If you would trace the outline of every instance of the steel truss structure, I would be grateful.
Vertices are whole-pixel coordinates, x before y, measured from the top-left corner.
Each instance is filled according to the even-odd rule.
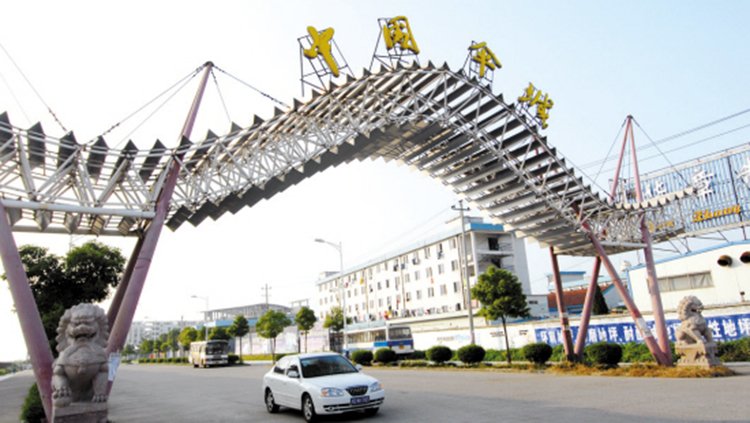
[[[348,77],[346,83],[315,94],[307,104],[295,100],[293,109],[286,112],[276,109],[273,117],[265,121],[256,116],[250,127],[232,126],[229,133],[219,136],[210,131],[204,140],[194,143],[184,137],[177,148],[166,148],[158,139],[150,151],[139,151],[131,141],[121,150],[110,149],[102,137],[89,144],[78,144],[72,132],[58,139],[45,134],[40,124],[25,130],[13,126],[6,114],[0,115],[0,192],[14,231],[24,231],[137,236],[154,216],[156,200],[171,162],[178,161],[181,168],[166,224],[174,231],[186,221],[194,225],[255,204],[329,167],[352,161],[375,157],[398,161],[432,175],[505,228],[554,248],[557,254],[596,255],[580,223],[587,222],[596,231],[609,254],[641,247],[641,236],[637,226],[645,210],[656,213],[660,205],[655,199],[639,208],[617,205],[599,198],[538,131],[537,123],[469,76],[430,64],[424,67],[385,69],[373,74],[364,69],[362,78]],[[670,201],[682,192],[660,199]]]
[[[139,237],[108,314],[111,330],[107,352],[116,353],[123,347],[163,224],[175,231],[186,222],[195,225],[253,205],[325,169],[346,162],[376,157],[402,162],[448,185],[462,198],[506,228],[549,247],[554,263],[558,254],[596,256],[609,273],[652,353],[660,363],[667,364],[668,357],[657,344],[608,258],[609,254],[651,246],[651,238],[644,219],[657,219],[664,205],[680,200],[689,190],[668,194],[632,205],[620,205],[599,197],[539,133],[538,122],[516,105],[507,103],[488,86],[463,72],[433,65],[387,68],[374,73],[364,69],[361,78],[348,77],[342,85],[331,84],[326,91],[316,91],[306,104],[296,100],[291,111],[275,110],[274,116],[264,121],[256,116],[249,127],[232,126],[224,136],[209,132],[204,140],[194,143],[188,140],[212,64],[208,62],[178,146],[170,149],[157,140],[149,151],[139,151],[131,141],[123,149],[110,149],[102,137],[91,143],[79,144],[72,132],[58,138],[46,135],[39,123],[26,130],[14,126],[7,114],[0,114],[0,216],[0,251],[48,417],[52,416],[50,376],[52,357],[12,234],[19,231],[100,235],[134,236]],[[569,328],[561,292],[557,299],[563,327]],[[574,356],[571,336],[566,336],[566,355]],[[673,233],[656,232],[655,241],[665,240]]]

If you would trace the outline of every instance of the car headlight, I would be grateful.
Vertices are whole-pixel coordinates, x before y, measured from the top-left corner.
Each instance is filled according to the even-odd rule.
[[[321,391],[321,396],[324,397],[338,397],[343,396],[345,395],[345,391],[341,389],[337,388],[322,388]]]
[[[376,392],[382,390],[383,388],[382,384],[379,382],[375,382],[370,385],[369,390],[371,392]]]

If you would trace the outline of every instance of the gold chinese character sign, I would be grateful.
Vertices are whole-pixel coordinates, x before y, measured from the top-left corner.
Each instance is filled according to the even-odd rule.
[[[487,68],[494,70],[502,67],[501,63],[493,52],[489,48],[486,44],[486,42],[473,43],[469,48],[469,51],[474,53],[470,59],[479,65],[479,74],[480,78],[484,78]]]
[[[397,16],[387,21],[383,28],[383,35],[386,46],[388,50],[398,47],[402,50],[407,50],[411,51],[415,54],[419,54],[419,49],[410,27],[408,20],[405,16]]]
[[[532,83],[530,83],[518,100],[521,104],[526,103],[530,109],[530,107],[536,106],[536,117],[540,119],[543,130],[548,126],[546,122],[549,117],[549,111],[554,105],[553,99],[549,98],[547,93],[542,94],[541,90],[536,89]]]
[[[320,54],[334,76],[334,77],[338,77],[340,73],[337,63],[333,56],[331,49],[331,44],[334,32],[334,28],[328,28],[318,32],[313,26],[309,26],[306,28],[311,39],[311,47],[303,50],[304,55],[310,59],[317,58]]]

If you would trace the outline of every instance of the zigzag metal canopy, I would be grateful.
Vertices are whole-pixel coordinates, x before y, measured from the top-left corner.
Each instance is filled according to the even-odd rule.
[[[539,133],[532,118],[462,72],[451,71],[446,65],[438,69],[431,63],[424,67],[399,68],[372,73],[364,71],[363,76],[317,94],[305,105],[295,100],[293,109],[286,112],[276,109],[273,118],[264,121],[256,116],[251,126],[243,128],[233,124],[229,133],[220,137],[209,131],[205,140],[194,144],[184,138],[179,147],[169,150],[158,139],[150,151],[139,151],[131,141],[121,150],[111,150],[101,137],[92,144],[78,145],[72,132],[59,139],[45,135],[40,123],[25,131],[12,126],[6,113],[0,116],[0,185],[3,201],[15,231],[55,232],[104,235],[135,235],[153,218],[155,200],[170,160],[182,160],[180,177],[171,202],[167,225],[174,231],[186,221],[194,225],[257,203],[329,167],[354,160],[378,157],[403,162],[438,179],[494,220],[523,236],[528,236],[565,254],[594,255],[589,239],[581,229],[582,219],[605,238],[608,252],[617,252],[637,247],[627,244],[641,242],[636,223],[640,212],[611,205],[592,192]]]

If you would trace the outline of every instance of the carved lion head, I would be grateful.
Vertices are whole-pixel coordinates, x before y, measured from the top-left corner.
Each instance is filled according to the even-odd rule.
[[[81,303],[66,310],[60,321],[57,331],[57,351],[61,352],[76,342],[81,342],[94,343],[106,349],[109,334],[107,317],[103,309],[93,304],[87,303]]]
[[[698,315],[702,312],[703,308],[703,304],[697,297],[693,296],[686,296],[678,303],[677,310],[679,318],[684,321],[693,316]]]

